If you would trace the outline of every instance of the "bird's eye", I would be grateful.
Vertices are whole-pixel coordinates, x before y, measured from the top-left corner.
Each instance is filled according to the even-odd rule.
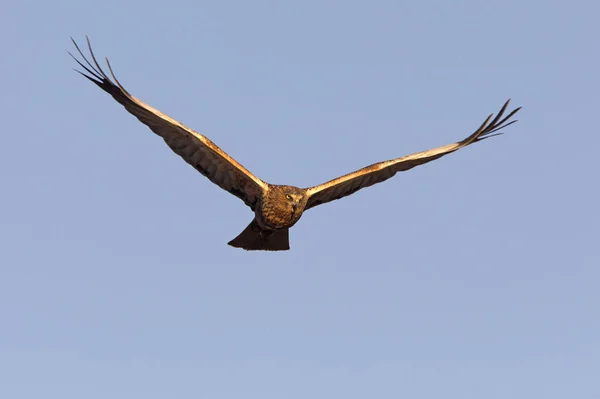
[[[287,194],[285,195],[287,196],[285,196],[287,200],[292,201],[293,199],[291,195]]]

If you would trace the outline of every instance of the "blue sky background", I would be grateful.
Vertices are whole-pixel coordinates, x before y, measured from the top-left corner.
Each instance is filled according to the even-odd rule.
[[[599,5],[590,1],[551,2],[533,1],[227,1],[31,2],[10,0],[2,4],[0,40],[2,51],[2,143],[0,147],[0,398],[227,398],[600,398],[600,274],[598,161],[600,92]],[[461,140],[509,98],[524,108],[506,135],[478,144],[346,198],[308,211],[291,231],[291,252],[248,253],[226,246],[253,218],[242,202],[216,187],[171,152],[163,142],[103,92],[72,71],[70,35],[80,42],[89,34],[97,55],[110,57],[118,78],[134,95],[206,135],[260,177],[272,183],[312,186],[371,163]]]

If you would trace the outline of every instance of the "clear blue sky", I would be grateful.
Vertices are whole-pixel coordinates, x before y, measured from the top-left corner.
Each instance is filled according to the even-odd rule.
[[[600,398],[600,271],[598,162],[600,93],[599,6],[591,1],[296,1],[229,1],[31,2],[10,0],[2,5],[0,36],[2,52],[2,142],[0,149],[0,397],[13,399],[296,398],[561,398]],[[172,153],[164,143],[102,91],[72,71],[70,35],[81,42],[88,33],[99,56],[109,56],[119,80],[136,96],[206,135],[260,177],[272,183],[312,186],[377,161],[453,142],[468,135],[509,97],[524,108],[506,135],[483,142],[344,199],[309,211],[291,231],[291,252],[248,253],[225,245],[253,219],[243,202],[216,187]]]

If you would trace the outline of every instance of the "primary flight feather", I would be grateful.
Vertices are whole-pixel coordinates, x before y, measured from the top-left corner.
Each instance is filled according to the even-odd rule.
[[[361,189],[389,179],[397,173],[434,160],[469,145],[499,134],[498,131],[517,121],[510,119],[519,111],[520,106],[504,116],[510,100],[505,103],[495,118],[491,114],[476,131],[461,141],[429,150],[374,164],[314,187],[305,188],[283,185],[272,185],[258,178],[206,137],[157,110],[128,93],[116,78],[107,59],[107,64],[112,80],[100,66],[92,50],[89,39],[86,39],[92,62],[87,59],[75,41],[71,39],[83,62],[69,53],[88,74],[77,71],[109,94],[129,112],[164,140],[169,147],[189,164],[218,186],[239,198],[254,211],[255,217],[242,233],[230,241],[229,245],[249,250],[289,250],[289,230],[300,218],[304,211],[318,205],[348,196]]]

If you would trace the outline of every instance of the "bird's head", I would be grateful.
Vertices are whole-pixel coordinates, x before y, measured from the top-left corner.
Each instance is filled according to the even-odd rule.
[[[299,211],[301,212],[306,204],[306,196],[304,190],[291,186],[281,186],[282,189],[281,192],[283,198],[279,198],[283,205],[285,203],[287,208],[291,207],[295,211],[293,212]]]
[[[278,219],[278,223],[273,224],[290,225],[296,222],[301,216],[308,199],[305,191],[297,187],[282,185],[272,185],[270,187],[268,197],[265,202],[266,208],[270,210],[269,212],[273,217]]]

